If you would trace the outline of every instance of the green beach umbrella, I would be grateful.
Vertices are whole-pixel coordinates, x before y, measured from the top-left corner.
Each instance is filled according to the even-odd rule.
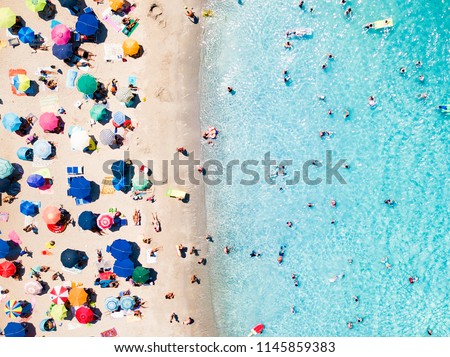
[[[108,114],[107,108],[105,106],[96,104],[96,105],[93,106],[90,111],[90,116],[93,120],[98,121],[99,121],[103,120],[107,118]]]
[[[88,95],[92,95],[97,89],[97,82],[95,78],[89,74],[82,74],[84,75],[80,76],[77,82],[77,87],[80,92]]]
[[[14,169],[10,162],[4,159],[0,159],[0,179],[3,179],[9,176],[13,173]]]
[[[9,8],[7,7],[2,7],[4,8],[0,8],[0,28],[9,28],[13,26],[16,22],[16,16],[14,12]]]
[[[139,266],[135,268],[133,272],[132,277],[133,282],[140,284],[142,284],[148,281],[150,277],[150,272],[148,269],[141,266]]]
[[[43,10],[45,7],[47,3],[47,0],[25,0],[25,3],[28,8],[29,9],[34,12],[38,12]]]
[[[139,176],[134,178],[133,177],[132,184],[133,188],[137,190],[145,190],[149,188],[150,186],[150,181],[147,179],[140,179]]]
[[[50,309],[50,315],[56,320],[60,321],[66,318],[68,310],[67,309],[63,304],[59,305],[54,304]]]

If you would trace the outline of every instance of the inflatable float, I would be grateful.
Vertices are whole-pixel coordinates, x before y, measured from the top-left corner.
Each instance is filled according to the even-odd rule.
[[[289,38],[295,38],[295,37],[299,38],[308,36],[312,36],[313,32],[314,31],[310,28],[299,28],[301,29],[290,30],[286,32],[286,36]]]
[[[364,26],[365,29],[376,29],[374,30],[389,28],[394,26],[394,24],[392,18],[390,18],[383,20],[379,20],[372,23],[369,23],[365,25]]]
[[[252,329],[248,335],[247,337],[250,337],[254,335],[261,334],[263,331],[265,327],[263,324],[259,324],[252,328]]]

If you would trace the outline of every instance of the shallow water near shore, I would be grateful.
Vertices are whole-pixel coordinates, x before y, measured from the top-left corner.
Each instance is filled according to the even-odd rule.
[[[212,0],[208,4],[216,16],[206,19],[202,58],[202,125],[215,125],[220,131],[216,145],[204,147],[204,157],[223,161],[252,159],[261,161],[267,151],[275,160],[292,159],[295,164],[287,169],[287,179],[308,159],[325,160],[326,150],[331,150],[334,162],[345,158],[351,169],[340,171],[347,183],[308,185],[302,182],[288,187],[280,177],[274,186],[263,181],[251,186],[240,185],[239,180],[248,176],[233,168],[233,185],[222,184],[207,187],[208,228],[213,235],[212,279],[216,320],[220,335],[244,336],[258,323],[266,324],[264,336],[425,336],[429,327],[435,336],[448,336],[450,327],[449,300],[449,178],[448,117],[437,111],[436,106],[447,103],[449,83],[449,46],[450,11],[443,1],[420,1],[349,2],[354,17],[346,19],[339,1],[314,2],[314,14],[299,9],[295,1],[224,2]],[[310,39],[293,39],[293,50],[283,49],[286,30],[309,27],[315,31]],[[363,24],[392,16],[395,26],[389,31],[363,31]],[[312,168],[309,176],[324,178],[325,168]],[[277,265],[279,247],[286,246],[283,265]],[[329,51],[335,56],[325,71],[321,68]],[[375,109],[368,108],[367,100],[373,94],[379,103]],[[282,72],[286,68],[292,79],[290,85],[284,85]],[[319,130],[333,132],[332,138],[320,139]],[[392,268],[388,270],[380,260],[389,257]],[[343,272],[344,277],[332,284],[329,279]],[[389,197],[397,204],[391,208],[383,203]],[[299,287],[293,285],[291,273],[298,275]],[[233,247],[230,255],[223,254],[225,244]],[[262,257],[250,258],[253,249],[261,253]],[[237,92],[232,96],[225,89],[231,85]],[[419,277],[419,282],[408,284],[410,276]],[[428,100],[418,99],[418,95],[427,92]],[[404,76],[398,72],[403,65],[408,70]],[[330,207],[330,199],[337,200],[337,208]],[[317,99],[317,94],[326,96],[326,102]],[[421,68],[414,66],[417,60],[424,62]],[[351,113],[346,121],[343,116],[346,109]],[[291,229],[286,226],[287,220],[295,223]],[[353,329],[346,328],[349,321],[354,321]],[[352,301],[354,295],[359,297],[359,304]],[[422,74],[426,77],[423,83],[417,78]],[[290,306],[295,306],[296,314],[290,313]],[[357,316],[363,318],[363,323],[356,323]],[[256,169],[263,178],[263,167]],[[308,209],[306,202],[315,203]],[[326,114],[331,108],[335,115]]]

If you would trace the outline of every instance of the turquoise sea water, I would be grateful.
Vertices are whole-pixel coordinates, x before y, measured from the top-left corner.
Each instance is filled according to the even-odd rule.
[[[332,150],[334,161],[344,157],[351,166],[349,170],[340,170],[347,183],[286,186],[280,178],[275,186],[262,181],[252,186],[239,185],[239,178],[249,178],[234,168],[233,185],[224,184],[207,187],[208,227],[214,238],[213,281],[214,307],[220,335],[243,336],[258,322],[266,325],[264,336],[425,336],[429,327],[436,336],[450,336],[449,202],[449,117],[435,110],[435,106],[449,102],[450,9],[444,1],[352,1],[353,18],[346,19],[339,1],[306,1],[306,7],[315,9],[314,14],[299,10],[297,1],[265,0],[244,2],[211,0],[208,5],[216,15],[206,20],[202,60],[202,126],[215,125],[220,131],[216,145],[204,147],[204,156],[227,162],[233,159],[262,160],[267,151],[275,160],[294,159],[294,166],[288,168],[287,178],[308,159],[324,160],[326,150]],[[285,31],[308,26],[315,31],[310,39],[292,40],[293,50],[284,50]],[[395,26],[389,31],[362,31],[363,24],[392,16]],[[283,265],[276,264],[280,245],[287,245]],[[325,71],[321,68],[329,51],[336,57]],[[366,105],[370,94],[376,97],[379,105],[373,110]],[[319,136],[319,130],[329,130],[334,136],[323,141]],[[293,82],[286,86],[281,73],[286,68]],[[310,175],[324,177],[324,168],[313,168]],[[331,284],[329,278],[345,272],[343,279]],[[388,197],[396,201],[396,207],[388,207],[383,203]],[[393,268],[387,269],[380,260],[387,256]],[[293,285],[291,273],[298,274],[299,287]],[[233,247],[230,256],[222,252],[225,244]],[[250,258],[253,248],[263,254],[258,258]],[[227,85],[237,90],[235,96],[227,93]],[[427,92],[428,100],[418,100],[418,94]],[[410,276],[419,277],[419,282],[409,284]],[[404,76],[398,72],[403,65],[408,70]],[[347,108],[351,116],[344,121],[343,114]],[[331,208],[330,199],[337,200],[337,208]],[[326,95],[326,103],[317,99],[317,95]],[[353,329],[347,329],[347,321],[354,321]],[[424,62],[421,68],[414,66],[417,60]],[[418,79],[420,73],[426,77],[422,84]],[[296,313],[291,315],[290,305],[295,305]],[[286,226],[287,221],[295,222],[291,229]],[[313,208],[306,207],[307,202],[315,203]],[[356,317],[364,318],[362,323],[356,323]],[[327,116],[329,108],[336,114]],[[360,303],[352,301],[355,294]]]

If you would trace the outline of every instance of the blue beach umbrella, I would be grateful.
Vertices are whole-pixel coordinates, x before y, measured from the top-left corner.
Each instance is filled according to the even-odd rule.
[[[105,307],[107,310],[112,312],[117,310],[119,306],[119,299],[115,297],[112,296],[105,299]]]
[[[30,187],[35,188],[39,188],[45,185],[45,180],[43,176],[36,174],[31,174],[27,179],[27,183]]]
[[[126,260],[132,253],[132,248],[131,244],[127,241],[123,239],[117,239],[111,244],[112,245],[107,247],[107,251],[117,260]]]
[[[134,264],[130,259],[127,259],[123,260],[116,260],[113,267],[113,271],[117,276],[126,278],[131,276],[134,270]]]
[[[35,33],[31,28],[27,27],[23,27],[19,30],[18,34],[19,40],[23,42],[24,43],[32,43],[35,38]]]
[[[88,36],[93,35],[97,32],[99,24],[99,22],[96,16],[91,12],[87,13],[85,13],[80,16],[76,24],[76,31],[77,31],[82,34]]]
[[[70,183],[70,188],[68,194],[73,197],[83,199],[81,198],[85,198],[89,196],[91,192],[91,182],[87,180],[84,176],[81,176],[77,177],[71,178]]]
[[[96,219],[97,221],[97,215],[90,211],[85,211],[80,214],[80,215],[78,219],[78,224],[81,229],[86,230],[91,230],[95,228],[97,228],[97,224]]]
[[[25,337],[26,333],[25,328],[21,323],[13,322],[9,322],[6,327],[5,326],[4,333],[5,337]]]
[[[2,123],[5,129],[11,132],[17,131],[20,127],[22,123],[21,119],[15,114],[13,113],[7,113],[3,116],[2,121]]]
[[[121,125],[125,122],[126,118],[124,114],[121,112],[115,112],[113,116],[113,120],[116,124],[120,126]]]
[[[125,295],[126,296],[121,297],[120,301],[120,305],[123,310],[129,310],[133,308],[135,304],[135,300],[133,297]]]
[[[13,173],[14,169],[14,168],[8,160],[2,159],[0,157],[0,179],[3,179],[8,177]]]
[[[33,145],[33,149],[34,155],[35,157],[43,159],[47,159],[52,153],[52,147],[50,143],[46,140],[42,139],[38,139]]]
[[[114,177],[120,178],[124,176],[127,167],[126,163],[122,160],[118,161],[117,161],[112,164],[111,169],[112,172]]]
[[[35,216],[38,212],[38,206],[32,202],[28,201],[22,201],[20,205],[20,212],[25,215],[28,216]]]
[[[73,56],[73,45],[72,43],[68,43],[66,44],[60,45],[54,44],[52,48],[52,52],[54,56],[61,60],[68,59]]]
[[[63,266],[67,268],[72,268],[76,266],[79,261],[86,261],[88,258],[85,252],[72,249],[68,248],[61,253],[61,255],[60,259]]]
[[[1,239],[0,240],[0,259],[4,258],[9,254],[10,248],[7,242]]]

